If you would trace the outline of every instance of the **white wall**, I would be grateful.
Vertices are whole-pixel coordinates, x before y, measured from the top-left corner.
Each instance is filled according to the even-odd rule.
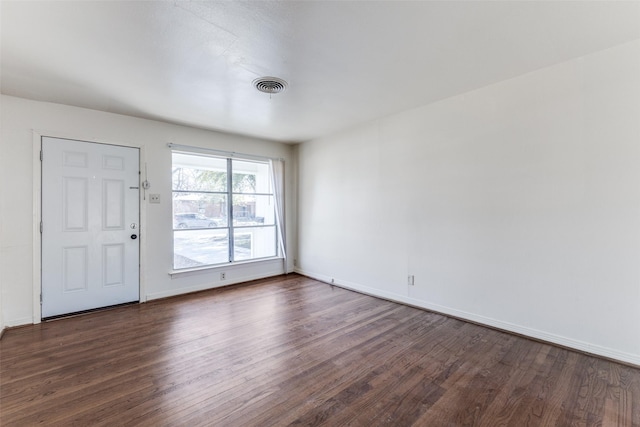
[[[635,41],[367,124],[339,134],[298,146],[298,272],[362,291],[432,309],[640,365],[640,41]],[[415,287],[406,284],[409,275],[415,275]]]
[[[227,150],[250,154],[285,158],[285,172],[288,247],[295,249],[295,229],[292,154],[292,147],[285,144],[208,131],[62,105],[32,101],[2,95],[0,117],[0,189],[1,193],[0,218],[0,284],[2,288],[2,309],[5,325],[12,326],[38,321],[34,318],[33,249],[33,225],[40,213],[33,203],[34,185],[34,159],[33,138],[34,132],[45,135],[141,147],[142,160],[147,163],[150,192],[161,194],[161,205],[143,203],[141,217],[141,240],[143,291],[142,299],[152,299],[284,273],[282,261],[267,261],[224,268],[228,278],[223,282],[219,281],[219,270],[184,274],[171,278],[168,274],[172,267],[171,152],[167,146],[168,142]],[[293,268],[291,259],[288,271]]]
[[[5,324],[3,310],[3,306],[2,302],[3,298],[3,281],[2,264],[3,264],[1,260],[4,252],[0,248],[0,339],[5,329]],[[3,187],[0,183],[0,213],[3,212],[4,199],[3,196]],[[2,234],[3,226],[3,220],[0,214],[0,246],[2,245],[3,237],[3,232]],[[0,113],[1,116],[1,110]]]
[[[4,250],[1,250],[4,246],[2,242],[4,241],[4,235],[3,231],[4,227],[3,223],[4,223],[2,214],[1,214],[4,210],[4,186],[0,180],[0,338],[6,326],[5,325],[3,307],[2,300],[3,302],[3,278],[4,276],[2,271],[3,269],[3,264],[2,260],[4,257]],[[2,153],[1,145],[0,147],[0,170],[2,167],[2,163],[1,159],[4,157]],[[0,102],[0,118],[2,115],[2,105]],[[0,122],[0,140],[1,138],[1,120]]]

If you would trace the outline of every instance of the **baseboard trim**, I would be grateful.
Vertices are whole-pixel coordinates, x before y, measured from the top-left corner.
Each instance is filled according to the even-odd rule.
[[[35,323],[33,318],[31,317],[24,317],[26,318],[21,318],[10,320],[5,322],[5,330],[26,325],[34,324]]]
[[[146,295],[146,301],[148,301],[165,298],[203,291],[252,281],[262,279],[283,275],[284,273],[281,268],[270,272],[264,272],[259,274],[249,275],[234,278],[223,282],[211,283],[205,283],[200,285],[188,287],[184,287],[167,291],[159,292]]]
[[[554,345],[632,366],[640,369],[640,355],[636,355],[577,340],[499,320],[427,302],[406,296],[380,290],[359,284],[338,279],[299,268],[294,268],[295,273],[329,284],[351,290],[371,296],[427,310],[473,323]]]

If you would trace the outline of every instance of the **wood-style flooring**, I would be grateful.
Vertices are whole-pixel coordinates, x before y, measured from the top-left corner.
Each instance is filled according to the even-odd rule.
[[[640,370],[439,315],[341,289],[297,275],[287,275],[236,286],[108,310],[6,331],[0,345],[0,426],[60,425],[65,426],[317,426],[590,426],[640,426]]]

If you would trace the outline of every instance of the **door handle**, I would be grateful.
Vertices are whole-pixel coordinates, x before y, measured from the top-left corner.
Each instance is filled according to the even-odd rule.
[[[129,237],[132,237],[130,238],[134,240],[137,239],[137,235],[135,234],[133,234]]]

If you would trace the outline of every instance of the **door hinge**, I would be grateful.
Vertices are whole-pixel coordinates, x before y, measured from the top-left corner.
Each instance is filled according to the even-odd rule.
[[[42,294],[40,294],[40,303],[42,306],[43,299]]]
[[[43,153],[41,149],[40,154],[40,161],[43,161]]]
[[[41,220],[40,225],[40,232],[42,235],[43,231],[43,223]]]

